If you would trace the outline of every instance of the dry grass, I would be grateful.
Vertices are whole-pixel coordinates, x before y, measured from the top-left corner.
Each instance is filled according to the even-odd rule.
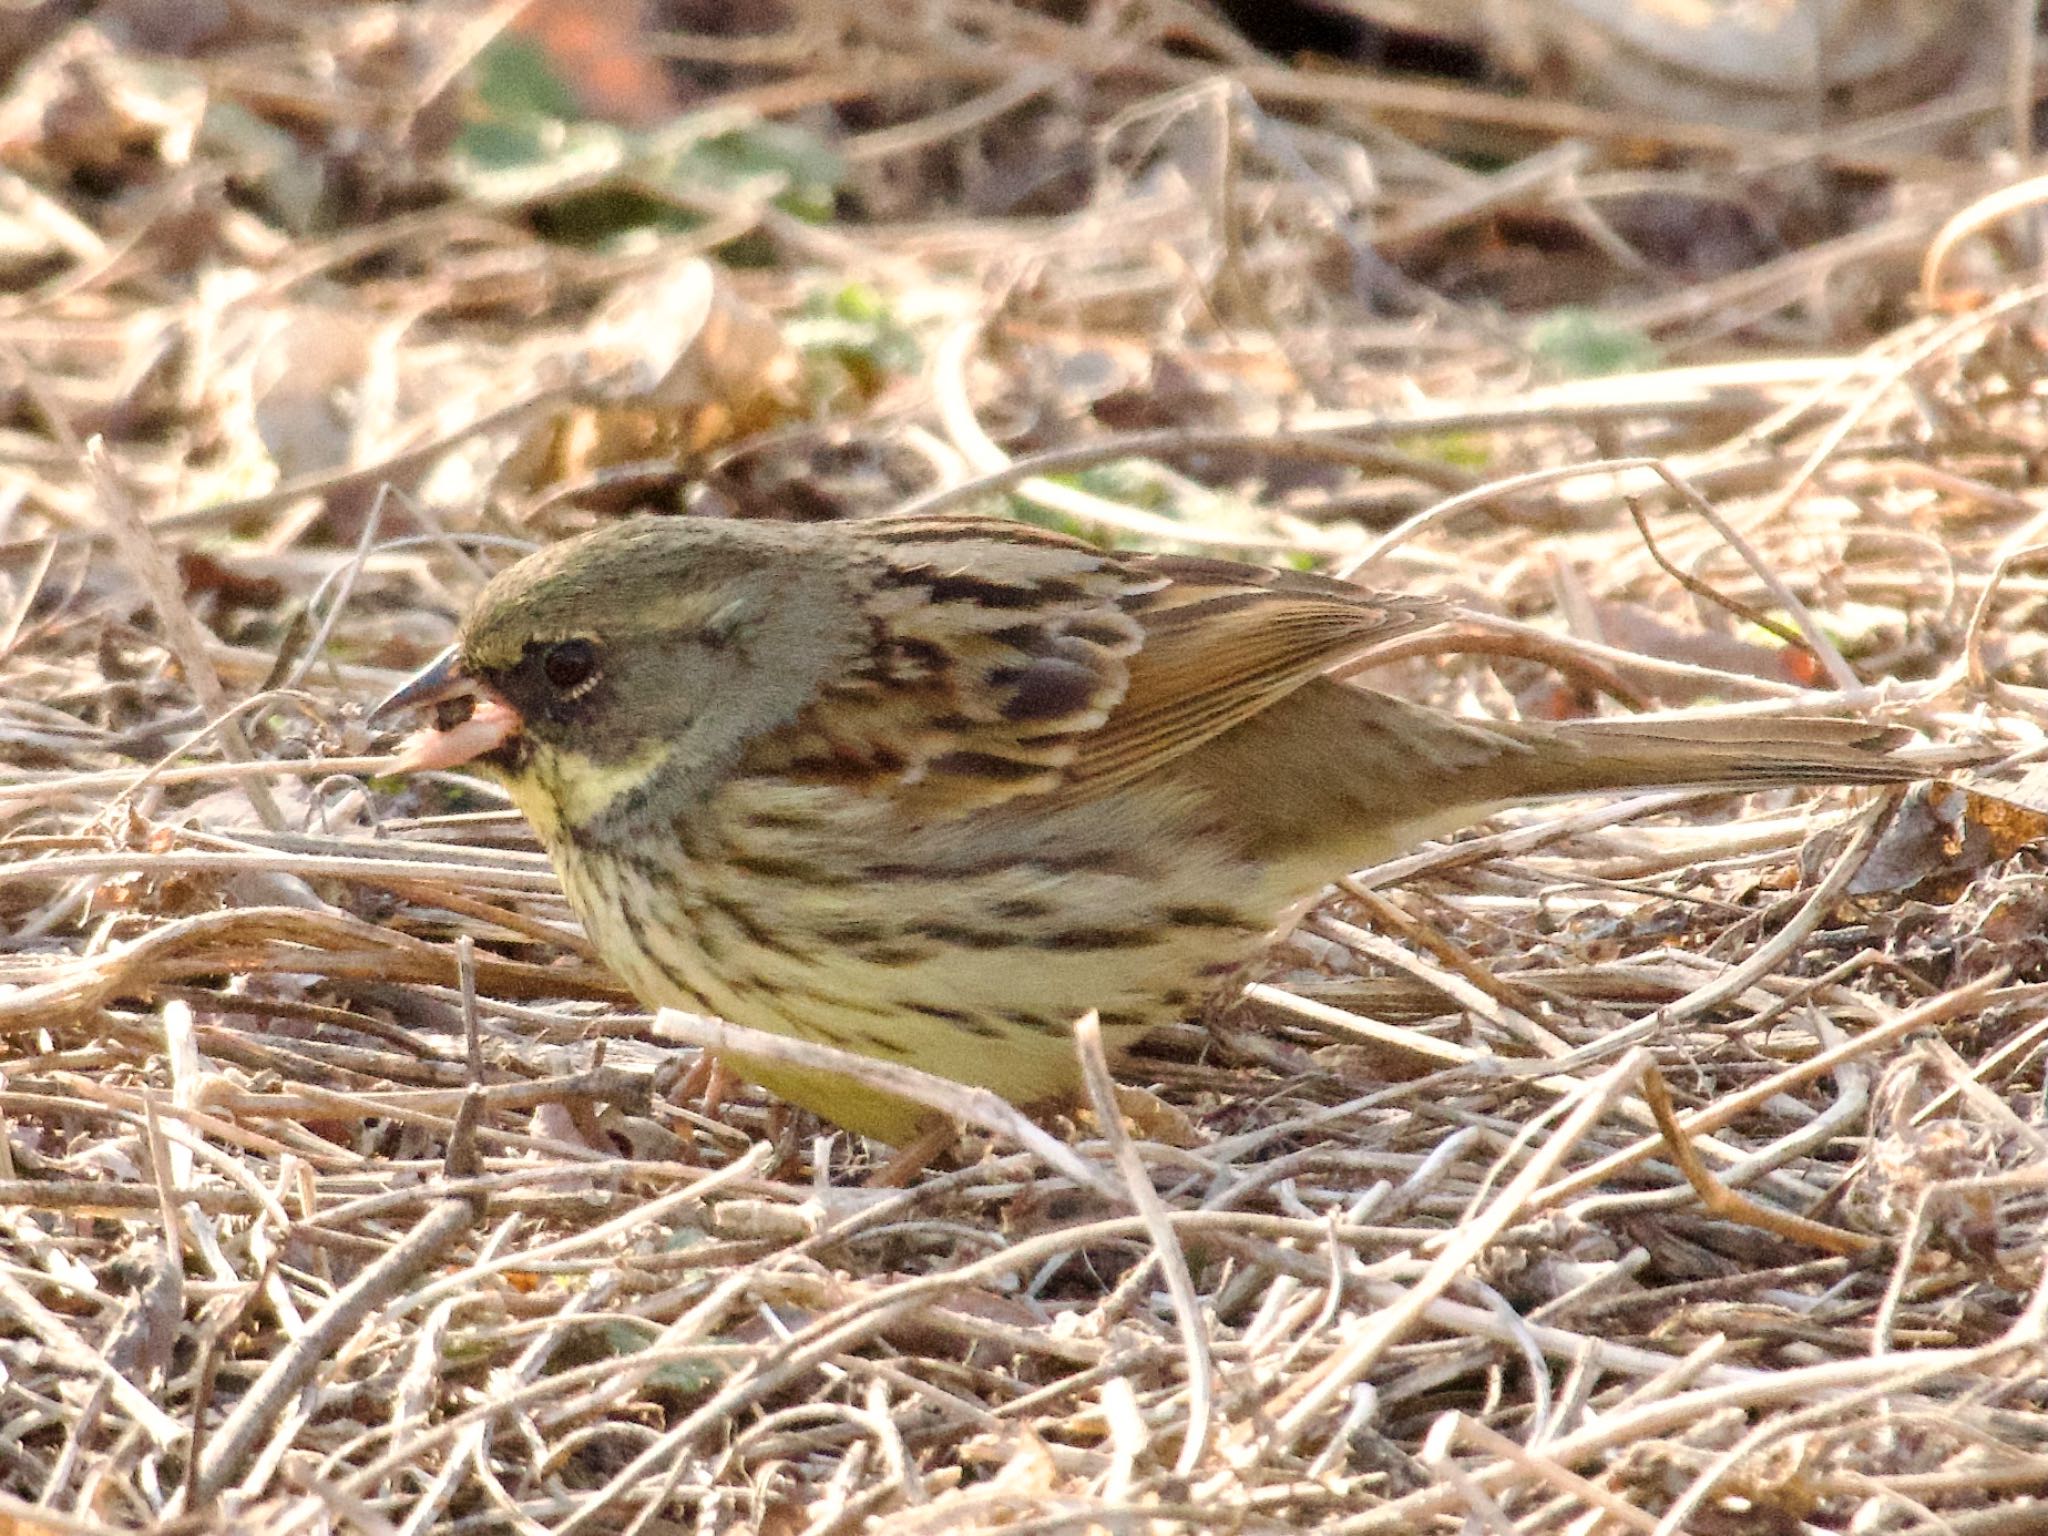
[[[841,221],[804,223],[752,182],[658,192],[701,222],[606,248],[540,238],[541,193],[455,196],[434,180],[445,85],[504,19],[441,7],[264,21],[174,67],[293,141],[177,137],[179,97],[60,37],[21,70],[3,170],[50,246],[0,302],[0,931],[0,1525],[6,1531],[1328,1531],[1993,1533],[2036,1528],[2048,1479],[2047,891],[2031,795],[1681,797],[1529,809],[1350,881],[1283,943],[1245,1001],[1159,1037],[1123,1078],[1152,1092],[1034,1143],[988,1134],[901,1193],[860,1187],[881,1155],[745,1096],[709,1122],[670,1092],[691,1058],[597,966],[521,822],[479,785],[381,780],[363,706],[444,643],[469,591],[524,543],[603,516],[684,464],[708,510],[836,515],[972,500],[1134,541],[1306,561],[1461,601],[1470,621],[1381,664],[1375,683],[1489,714],[1657,707],[1863,710],[1948,746],[2038,755],[2047,689],[2040,359],[2048,310],[1980,237],[1954,245],[1978,301],[1919,311],[1912,260],[1981,193],[2002,99],[1935,105],[1960,138],[1899,148],[1882,121],[1837,147],[1543,104],[1463,86],[1280,67],[1189,6],[1135,7],[1112,38],[1021,6],[809,3],[781,35],[671,37],[701,109],[789,118],[844,150]],[[1637,259],[1601,210],[1701,183],[1735,198],[1788,175],[1831,203],[1839,228],[1704,278]],[[758,263],[720,287],[802,351],[804,411],[754,399],[776,345],[743,328],[688,396],[648,404],[639,356],[591,315],[664,316],[676,270],[714,246]],[[1561,385],[1515,299],[1538,232],[1571,247],[1579,303],[1655,339],[1671,367]],[[497,467],[578,379],[587,417],[669,423],[578,498]],[[1651,1120],[1653,1068],[1706,1170],[1796,1226],[1773,1232],[1706,1212]],[[286,239],[263,217],[262,145],[327,173],[328,222]],[[1444,155],[1478,136],[1507,167],[1484,177]],[[126,158],[84,163],[123,124]]]

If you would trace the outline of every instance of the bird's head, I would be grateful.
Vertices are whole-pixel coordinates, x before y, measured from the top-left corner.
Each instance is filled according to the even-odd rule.
[[[437,724],[408,738],[394,766],[401,772],[471,765],[500,780],[546,841],[598,822],[668,809],[728,771],[749,739],[792,721],[849,654],[863,631],[851,576],[788,526],[652,517],[613,525],[537,552],[499,574],[482,589],[450,649],[380,703],[371,718],[410,708],[435,707]]]

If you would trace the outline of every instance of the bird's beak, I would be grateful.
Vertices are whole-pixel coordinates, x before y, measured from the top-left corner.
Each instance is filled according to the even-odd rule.
[[[365,718],[372,725],[394,713],[440,703],[473,690],[473,683],[461,672],[458,648],[451,646],[376,705]]]
[[[463,672],[457,650],[453,646],[376,705],[365,719],[372,724],[395,712],[438,705],[465,698],[474,702],[467,719],[418,731],[403,740],[391,765],[394,773],[450,768],[469,762],[501,746],[517,734],[520,722],[516,711],[492,691]]]

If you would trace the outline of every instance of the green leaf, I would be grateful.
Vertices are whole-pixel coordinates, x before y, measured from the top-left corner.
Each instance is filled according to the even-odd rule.
[[[606,124],[570,124],[555,119],[477,122],[462,129],[450,154],[450,174],[459,187],[479,201],[498,208],[531,203],[589,188],[594,183],[620,170],[628,161],[628,146],[624,134]]]
[[[700,129],[679,142],[674,130],[662,136],[678,145],[663,179],[681,189],[704,187],[731,194],[766,196],[788,214],[814,222],[827,221],[834,211],[836,195],[846,176],[841,158],[818,137],[785,124],[757,120],[706,134]],[[651,141],[648,149],[658,155],[660,145]]]
[[[729,111],[686,116],[651,132],[632,132],[607,123],[578,120],[576,103],[543,54],[523,39],[510,38],[488,49],[477,65],[468,118],[450,151],[447,174],[462,191],[487,206],[530,208],[548,237],[589,244],[641,229],[686,230],[704,222],[691,205],[693,194],[717,193],[716,201],[770,201],[794,216],[818,221],[831,217],[845,170],[840,158],[814,134]],[[723,252],[730,262],[746,254],[734,245]]]
[[[689,1395],[700,1394],[718,1385],[727,1376],[726,1368],[714,1361],[678,1360],[657,1367],[647,1378],[647,1385]],[[615,1356],[626,1357],[639,1353],[648,1347],[650,1340],[645,1329],[623,1321],[612,1321],[601,1325],[599,1332],[603,1343]]]
[[[797,314],[784,325],[784,335],[804,359],[811,399],[827,406],[849,390],[869,400],[895,379],[919,372],[923,363],[923,349],[915,332],[899,318],[886,296],[868,284],[849,283],[808,293]]]
[[[1532,352],[1556,374],[1566,378],[1600,377],[1644,371],[1657,365],[1661,358],[1653,342],[1641,332],[1585,308],[1568,307],[1553,312],[1529,327],[1526,340]]]
[[[1463,469],[1478,471],[1488,469],[1494,460],[1490,441],[1483,435],[1465,432],[1441,432],[1402,437],[1390,444],[1400,451],[1421,458]]]
[[[499,119],[576,119],[581,115],[575,92],[555,69],[549,55],[532,39],[503,31],[477,55],[470,76],[472,94],[481,116]]]

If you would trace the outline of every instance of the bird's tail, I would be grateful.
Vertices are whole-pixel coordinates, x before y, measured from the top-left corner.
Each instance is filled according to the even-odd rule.
[[[1529,800],[1653,787],[1751,789],[1797,785],[1901,783],[1938,774],[1953,763],[1898,752],[1909,733],[1845,718],[1649,716],[1610,721],[1507,723],[1460,718],[1366,690],[1320,680],[1281,701],[1263,716],[1260,733],[1234,732],[1204,750],[1196,766],[1232,797],[1235,819],[1282,878],[1312,889],[1346,856],[1358,867],[1396,856],[1415,844]]]
[[[1897,783],[1930,776],[1928,765],[1897,755],[1911,733],[1852,719],[1829,717],[1649,717],[1626,719],[1490,727],[1528,751],[1512,772],[1527,794],[1565,794],[1656,786],[1746,789],[1781,785]]]

